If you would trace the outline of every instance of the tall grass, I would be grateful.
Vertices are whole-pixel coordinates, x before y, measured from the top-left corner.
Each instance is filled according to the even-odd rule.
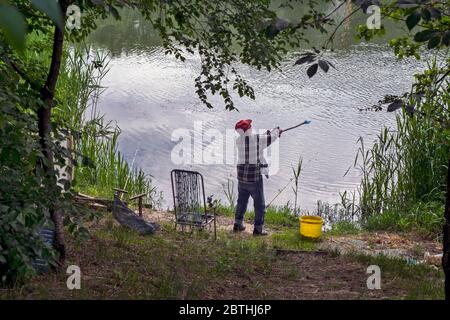
[[[298,203],[299,185],[300,179],[300,175],[302,170],[303,160],[300,156],[295,167],[291,167],[293,173],[294,181],[294,185],[292,189],[294,193],[294,207],[293,211],[294,215],[299,213]]]
[[[113,194],[112,187],[125,189],[131,194],[146,193],[149,203],[158,201],[156,188],[152,185],[150,177],[139,169],[130,167],[123,155],[118,149],[118,140],[121,132],[119,127],[111,122],[107,122],[97,109],[98,99],[105,89],[100,85],[108,71],[109,59],[107,53],[100,51],[96,51],[84,46],[77,46],[69,49],[65,57],[57,88],[59,100],[55,113],[57,120],[67,128],[69,135],[73,141],[72,146],[73,156],[76,164],[74,170],[74,186],[77,191],[97,196],[111,197]]]
[[[237,198],[236,196],[235,183],[233,179],[227,178],[227,182],[222,184],[222,189],[226,198],[228,202],[228,204],[232,211],[234,211]]]
[[[362,173],[362,178],[359,190],[361,215],[364,220],[377,215],[384,215],[394,212],[407,213],[417,207],[419,203],[439,203],[443,204],[445,186],[446,166],[450,149],[450,133],[441,125],[450,122],[450,114],[448,110],[449,100],[449,91],[440,86],[421,91],[420,95],[414,94],[409,97],[409,103],[414,109],[403,108],[396,116],[396,130],[385,127],[377,137],[372,147],[367,149],[362,138],[359,139],[360,147],[355,162],[355,166],[359,167]],[[438,69],[435,62],[425,74],[429,78],[434,76],[433,71]],[[417,76],[418,84],[424,81],[423,76]]]

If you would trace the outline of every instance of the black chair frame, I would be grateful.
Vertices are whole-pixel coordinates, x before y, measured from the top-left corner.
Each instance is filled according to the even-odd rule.
[[[213,223],[214,231],[214,238],[217,239],[216,222],[216,210],[215,206],[207,207],[204,184],[204,179],[201,173],[195,171],[175,169],[171,171],[171,181],[174,207],[175,221],[175,230],[177,226],[181,226],[183,230],[187,227],[191,228],[192,231],[194,228],[202,230]]]

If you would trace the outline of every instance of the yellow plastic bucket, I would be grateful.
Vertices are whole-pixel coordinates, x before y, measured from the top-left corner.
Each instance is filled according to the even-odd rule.
[[[308,238],[311,238],[315,239],[320,238],[322,230],[323,219],[321,217],[317,216],[301,216],[299,219],[300,225],[299,229],[301,235]]]

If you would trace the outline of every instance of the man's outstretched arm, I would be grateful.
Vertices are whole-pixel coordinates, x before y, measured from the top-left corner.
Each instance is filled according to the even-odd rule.
[[[264,149],[271,145],[276,139],[281,136],[282,130],[278,127],[271,130],[272,131],[268,130],[265,134],[259,134],[260,146]]]

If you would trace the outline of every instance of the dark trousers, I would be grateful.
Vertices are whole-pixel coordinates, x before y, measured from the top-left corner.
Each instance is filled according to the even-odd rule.
[[[254,228],[257,232],[261,232],[264,224],[265,207],[265,203],[263,185],[263,181],[262,176],[259,181],[254,183],[250,183],[238,182],[238,197],[235,215],[235,224],[242,225],[245,213],[247,208],[249,197],[251,196],[253,200],[255,213]]]

